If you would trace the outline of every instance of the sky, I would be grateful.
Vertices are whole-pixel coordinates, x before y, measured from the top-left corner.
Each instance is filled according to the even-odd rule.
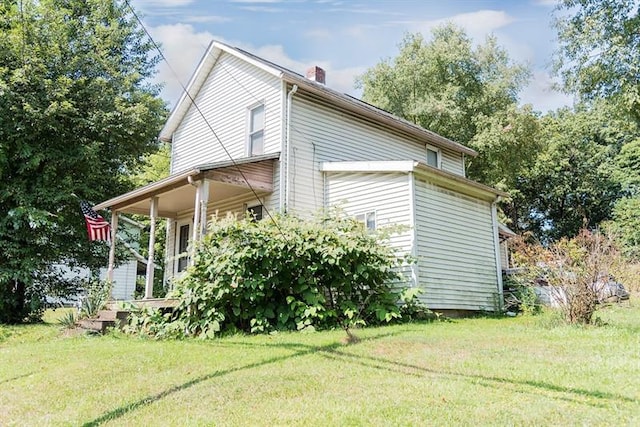
[[[557,0],[282,0],[130,0],[155,41],[160,43],[168,63],[160,64],[156,82],[165,84],[161,95],[170,105],[174,105],[202,56],[211,40],[217,40],[248,51],[303,75],[308,68],[317,65],[325,69],[327,87],[358,97],[362,94],[354,85],[356,77],[383,60],[397,56],[398,46],[405,34],[421,32],[428,40],[433,27],[450,21],[464,28],[475,44],[483,43],[488,35],[496,36],[499,45],[506,49],[512,60],[529,65],[532,75],[529,85],[520,93],[520,104],[533,104],[534,109],[543,113],[572,103],[572,98],[553,89],[554,79],[551,72],[551,59],[557,45],[552,24],[552,12]]]

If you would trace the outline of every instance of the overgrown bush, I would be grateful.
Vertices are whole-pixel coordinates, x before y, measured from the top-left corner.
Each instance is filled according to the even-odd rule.
[[[505,275],[503,282],[504,296],[504,307],[505,311],[515,313],[521,313],[527,315],[534,315],[539,314],[542,308],[534,289],[534,275],[531,270],[527,269],[514,274]]]
[[[207,235],[196,250],[193,264],[177,284],[171,296],[181,301],[172,314],[139,313],[129,329],[161,336],[190,336],[211,337],[221,332],[267,332],[275,330],[296,330],[341,327],[347,329],[353,325],[386,323],[400,316],[399,301],[401,290],[396,288],[401,278],[398,267],[401,262],[381,240],[384,236],[368,233],[361,224],[349,218],[321,215],[313,219],[303,219],[287,215],[278,215],[274,220],[252,221],[249,217],[239,220],[232,217],[211,219]]]
[[[582,230],[576,237],[570,239],[564,238],[545,247],[538,244],[531,244],[522,246],[517,258],[521,264],[525,266],[532,275],[536,276],[539,284],[548,286],[552,297],[563,313],[566,321],[572,323],[591,324],[610,274],[614,272],[617,266],[623,261],[613,240],[604,234],[597,231]]]

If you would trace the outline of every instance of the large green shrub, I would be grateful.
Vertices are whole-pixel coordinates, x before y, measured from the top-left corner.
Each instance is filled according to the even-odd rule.
[[[398,304],[401,290],[396,287],[401,279],[398,268],[400,261],[378,235],[369,233],[357,222],[348,218],[320,216],[313,219],[302,219],[288,215],[280,215],[271,220],[253,221],[249,218],[238,220],[232,217],[211,220],[207,235],[196,250],[194,264],[177,284],[172,296],[180,299],[180,304],[172,314],[163,317],[152,314],[138,318],[138,330],[145,330],[158,335],[189,335],[209,337],[221,332],[266,332],[274,330],[300,330],[308,328],[348,327],[357,324],[377,324],[390,321],[400,316]],[[158,328],[158,322],[167,324],[165,328]],[[150,324],[150,316],[156,320]]]

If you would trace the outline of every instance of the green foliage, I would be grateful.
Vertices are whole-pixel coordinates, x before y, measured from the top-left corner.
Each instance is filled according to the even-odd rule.
[[[567,91],[581,95],[584,99],[591,100],[607,97],[615,98],[625,106],[627,111],[640,121],[640,58],[640,14],[637,1],[633,0],[563,0],[558,7],[555,24],[560,45],[556,58],[555,68],[562,77]]]
[[[90,280],[85,282],[83,287],[84,293],[82,297],[79,311],[82,318],[91,318],[96,316],[98,312],[103,309],[110,296],[111,290],[111,285],[108,281]]]
[[[77,326],[78,318],[76,315],[77,314],[73,311],[67,311],[58,319],[58,323],[62,326],[67,329],[71,329],[76,327]]]
[[[435,320],[440,319],[440,314],[432,312],[418,297],[424,292],[419,288],[405,288],[400,294],[400,317],[396,320],[401,322],[416,321]]]
[[[0,2],[0,152],[0,182],[12,184],[0,187],[0,292],[4,310],[11,310],[11,315],[3,315],[1,321],[20,322],[38,316],[39,276],[48,275],[47,269],[53,263],[69,261],[91,268],[105,265],[107,245],[88,241],[84,224],[78,205],[78,197],[93,202],[106,199],[132,188],[125,175],[136,167],[140,157],[156,148],[155,138],[165,115],[164,103],[157,97],[157,88],[150,85],[147,80],[154,74],[158,58],[151,56],[152,46],[124,2],[95,0],[24,0]],[[48,287],[55,290],[54,277],[49,277]]]
[[[565,109],[543,118],[540,136],[546,145],[530,169],[523,174],[519,186],[519,195],[524,202],[520,222],[516,229],[533,232],[540,241],[547,242],[564,237],[574,237],[582,227],[594,229],[603,221],[610,219],[615,202],[624,194],[616,174],[616,157],[624,145],[633,139],[638,130],[617,114],[615,105],[599,103],[590,107],[572,111]]]
[[[530,75],[524,66],[512,63],[504,49],[500,48],[493,37],[487,38],[484,44],[474,47],[470,38],[459,27],[449,24],[437,27],[432,32],[432,39],[427,43],[420,34],[408,34],[398,47],[400,51],[397,57],[385,60],[367,71],[359,77],[358,84],[363,90],[363,99],[379,107],[458,142],[468,144],[478,132],[476,118],[483,115],[490,116],[515,104],[517,100],[517,94]]]
[[[610,229],[611,234],[615,236],[620,243],[623,253],[627,259],[636,261],[640,260],[640,196],[634,197],[627,197],[619,199],[614,206],[612,220],[607,224]]]
[[[517,274],[510,274],[505,276],[503,281],[504,295],[504,303],[506,311],[519,312],[526,315],[536,315],[540,313],[542,308],[533,287],[534,283],[534,276],[531,271],[538,271],[529,269]]]
[[[211,220],[207,235],[195,254],[194,264],[177,284],[172,296],[181,300],[171,319],[153,314],[158,321],[173,330],[168,335],[178,333],[202,337],[212,337],[222,332],[240,331],[254,333],[269,332],[275,330],[311,330],[319,328],[348,327],[356,325],[387,323],[400,316],[399,291],[392,288],[401,278],[396,267],[399,261],[390,249],[353,219],[322,216],[305,220],[292,216],[281,215],[274,218],[274,222],[265,220],[256,222],[248,218],[237,220],[232,217]],[[148,319],[136,320],[142,331],[156,333],[155,326],[147,326]]]

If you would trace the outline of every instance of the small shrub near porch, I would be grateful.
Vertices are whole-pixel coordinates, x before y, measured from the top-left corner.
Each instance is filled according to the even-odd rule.
[[[356,324],[381,324],[400,317],[399,302],[402,292],[397,286],[402,277],[398,272],[401,261],[385,243],[383,236],[368,233],[361,224],[349,218],[319,216],[313,219],[303,219],[288,215],[277,215],[274,220],[252,221],[249,217],[239,220],[233,217],[215,218],[210,223],[208,233],[196,251],[193,265],[177,284],[172,296],[181,300],[179,306],[172,314],[148,313],[132,317],[131,330],[159,336],[190,336],[211,337],[223,332],[269,332],[275,330],[297,330],[340,327],[347,328]]]

